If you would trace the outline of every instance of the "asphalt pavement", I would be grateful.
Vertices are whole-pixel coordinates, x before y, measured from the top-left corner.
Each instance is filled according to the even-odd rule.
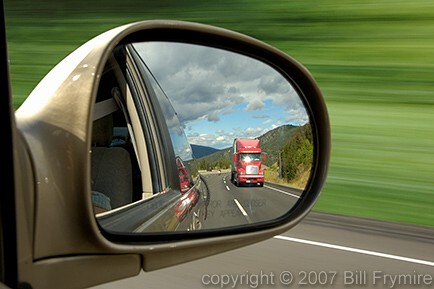
[[[301,223],[291,230],[283,234],[256,244],[199,260],[180,265],[151,272],[142,272],[138,276],[93,287],[97,289],[110,288],[168,288],[287,288],[434,288],[434,228],[408,225],[354,217],[312,212]]]

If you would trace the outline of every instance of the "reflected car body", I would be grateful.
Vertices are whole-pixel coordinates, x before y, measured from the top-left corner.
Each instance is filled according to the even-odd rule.
[[[97,145],[104,142],[98,139],[109,139],[109,148],[125,149],[129,154],[133,179],[132,188],[123,193],[119,187],[114,192],[110,192],[113,186],[131,178],[130,174],[122,175],[122,164],[110,162],[110,166],[105,172],[100,168],[104,166],[99,163],[98,169],[93,169],[93,187],[97,182],[97,176],[107,173],[109,179],[103,178],[104,184],[120,177],[106,191],[96,190],[115,199],[121,194],[132,194],[120,205],[112,205],[112,209],[97,215],[97,220],[104,229],[110,232],[171,232],[179,230],[191,230],[200,229],[205,221],[206,204],[204,194],[199,177],[195,182],[180,156],[180,154],[192,161],[192,156],[184,151],[176,151],[176,147],[171,145],[176,137],[176,143],[191,153],[191,148],[180,125],[174,110],[161,88],[145,64],[135,57],[133,47],[120,46],[115,52],[104,72],[101,82],[106,84],[99,90],[94,111],[93,144]],[[113,124],[113,134],[110,128],[103,128],[98,122],[111,116]],[[92,165],[97,156],[101,146],[92,147]],[[163,130],[155,128],[158,117],[161,124],[167,123]],[[162,152],[152,143],[171,139],[160,146]],[[175,162],[177,170],[177,177],[166,168],[173,167]],[[150,101],[155,94],[162,102]],[[154,167],[152,171],[157,173],[150,174],[145,169],[149,167]],[[105,150],[104,160],[109,158],[109,150]],[[114,102],[110,108],[106,108],[109,101]],[[110,131],[110,135],[106,138],[105,131]]]
[[[189,191],[192,186],[191,176],[190,175],[187,169],[183,163],[181,158],[177,156],[176,161],[177,165],[179,174],[180,181],[180,185],[181,193],[183,194]]]

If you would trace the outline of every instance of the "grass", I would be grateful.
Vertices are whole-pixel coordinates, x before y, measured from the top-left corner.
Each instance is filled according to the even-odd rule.
[[[278,171],[278,167],[277,163],[276,163],[271,166],[267,167],[263,165],[265,176],[265,181],[268,182],[282,185],[303,190],[308,182],[310,174],[310,171],[306,171],[300,174],[300,176],[294,180],[290,182],[286,181],[286,180],[279,177]]]
[[[37,5],[28,0],[5,0],[14,104],[17,108],[43,76],[62,58],[85,41],[107,29],[129,22],[145,19],[175,19],[201,22],[235,30],[256,37],[277,47],[300,61],[311,71],[323,92],[330,112],[333,147],[329,176],[322,195],[314,209],[318,211],[331,212],[422,225],[434,226],[434,37],[434,4],[431,0],[399,1],[380,0],[304,1],[277,1],[242,0],[200,1],[196,0],[176,1],[124,1],[104,1],[104,10],[100,9],[101,5],[82,0],[70,1],[38,1]]]

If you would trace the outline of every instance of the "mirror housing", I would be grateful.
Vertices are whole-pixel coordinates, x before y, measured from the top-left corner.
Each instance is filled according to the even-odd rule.
[[[178,264],[234,249],[264,240],[290,229],[302,220],[315,204],[326,178],[330,155],[330,130],[328,114],[323,97],[314,79],[304,66],[278,49],[248,36],[228,30],[201,24],[177,21],[144,21],[129,24],[109,30],[86,43],[63,60],[42,80],[16,112],[18,143],[15,156],[15,170],[17,178],[17,214],[19,249],[19,274],[20,282],[31,284],[33,288],[55,288],[62,287],[76,280],[77,273],[71,268],[81,264],[81,286],[90,286],[138,274],[140,268],[148,271]],[[91,200],[90,153],[93,111],[103,69],[113,49],[121,43],[130,43],[136,41],[177,41],[206,45],[240,53],[263,61],[287,77],[298,89],[311,118],[315,151],[311,176],[304,195],[288,213],[275,220],[258,224],[255,228],[232,230],[213,230],[185,235],[161,234],[153,236],[111,235],[101,229],[95,219]],[[49,278],[55,274],[57,278]]]

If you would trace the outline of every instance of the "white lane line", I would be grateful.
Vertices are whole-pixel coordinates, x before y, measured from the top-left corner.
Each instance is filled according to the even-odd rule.
[[[434,267],[434,262],[406,257],[394,255],[378,252],[360,249],[343,246],[307,240],[283,236],[275,236],[274,238],[283,240],[311,245],[329,248],[339,250],[357,253],[374,256],[390,259],[402,261],[419,264]]]
[[[248,215],[237,199],[234,199],[234,201],[244,216],[248,216]]]
[[[226,188],[229,192],[230,190],[230,189],[226,184]]]
[[[280,192],[299,199],[300,197],[300,196],[287,192],[286,192],[282,190],[277,189],[266,185],[263,186],[273,190]]]

